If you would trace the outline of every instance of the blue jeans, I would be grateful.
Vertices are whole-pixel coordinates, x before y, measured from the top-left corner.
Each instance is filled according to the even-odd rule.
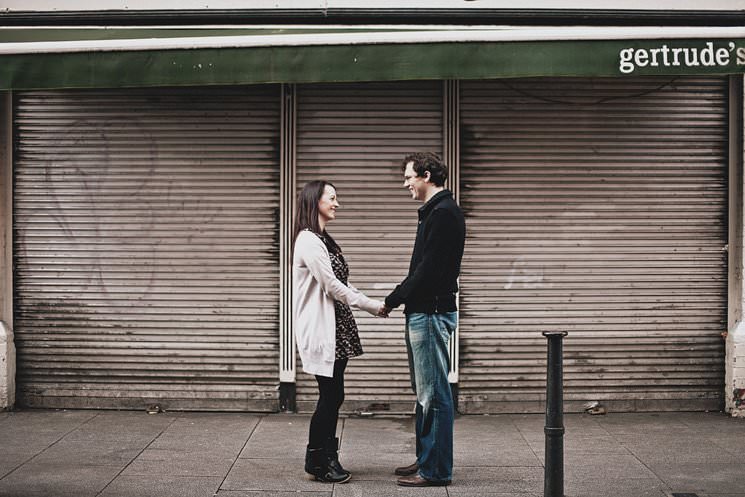
[[[417,398],[416,415],[416,452],[420,475],[428,481],[443,482],[452,480],[454,407],[448,376],[450,364],[448,350],[450,338],[457,325],[457,311],[440,314],[411,313],[406,316],[406,342],[412,385]]]

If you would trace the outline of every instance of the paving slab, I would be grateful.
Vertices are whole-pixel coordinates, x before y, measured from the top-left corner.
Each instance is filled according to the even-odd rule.
[[[358,453],[374,454],[375,458],[386,456],[391,456],[393,459],[415,453],[415,438],[413,425],[408,419],[404,420],[396,418],[383,418],[375,419],[353,418],[344,420],[341,448],[347,455]]]
[[[362,456],[356,457],[346,457],[339,459],[345,469],[351,472],[353,476],[352,481],[354,483],[362,481],[370,481],[395,482],[397,477],[394,474],[395,467],[401,464],[394,464],[390,461],[382,458],[371,459],[370,457]]]
[[[648,461],[652,464],[681,465],[700,464],[726,464],[732,462],[733,454],[726,452],[722,447],[707,440],[692,435],[683,439],[651,440],[645,440],[624,443],[624,448],[635,457],[643,461]],[[690,440],[696,440],[695,444],[691,444]]]
[[[611,454],[602,456],[592,455],[565,455],[565,473],[567,477],[579,480],[589,480],[601,475],[602,478],[623,480],[638,479],[655,479],[656,475],[641,461],[630,454]]]
[[[32,462],[19,468],[0,480],[0,497],[94,497],[110,483],[122,469],[118,467],[104,466],[81,466],[71,462],[62,462],[54,465],[36,464]]]
[[[415,459],[416,452],[414,439],[409,443],[399,443],[383,442],[379,445],[373,442],[363,442],[363,441],[349,442],[349,435],[346,442],[342,442],[340,450],[340,457],[349,458],[351,457],[362,456],[373,461],[380,460],[386,461],[390,464],[402,465],[398,461],[407,461]],[[409,461],[406,465],[410,464]]]
[[[460,430],[465,434],[471,433],[474,435],[480,435],[486,437],[500,436],[506,433],[520,433],[520,427],[513,415],[504,414],[496,415],[463,415],[457,416],[454,424],[456,432]],[[530,418],[532,423],[534,419]]]
[[[232,438],[225,438],[202,436],[198,437],[194,436],[181,436],[177,433],[171,433],[159,436],[146,446],[148,450],[160,450],[180,452],[191,452],[201,454],[205,456],[223,454],[228,454],[232,457],[237,457],[244,447],[247,440],[237,436]]]
[[[534,450],[523,442],[508,441],[504,443],[495,443],[481,444],[474,442],[470,446],[460,443],[456,443],[454,449],[454,464],[459,466],[480,467],[523,467],[542,466],[541,461]]]
[[[741,493],[736,493],[716,494],[712,494],[704,493],[698,494],[697,493],[698,497],[745,497],[745,492]]]
[[[489,445],[496,446],[511,445],[509,446],[525,445],[526,438],[509,416],[477,416],[473,418],[462,416],[456,420],[454,427],[454,446],[457,451],[459,447],[465,447]]]
[[[416,490],[397,486],[393,468],[414,462],[414,441],[413,417],[344,417],[339,421],[340,460],[354,475],[349,484],[333,485],[312,481],[303,470],[309,415],[218,413],[163,413],[151,416],[143,412],[39,410],[11,412],[0,421],[0,497],[142,497],[202,497],[311,497],[364,496],[533,497],[543,494],[544,415],[458,416],[455,423],[454,478],[451,486]],[[669,497],[674,492],[696,493],[700,497],[745,497],[740,477],[742,470],[742,441],[745,437],[745,419],[735,419],[716,413],[610,413],[605,416],[565,415],[565,492],[568,497]]]
[[[694,427],[701,433],[715,433],[719,432],[723,429],[738,431],[745,434],[745,423],[742,423],[742,418],[734,418],[724,413],[718,412],[681,412],[674,414],[678,422]]]
[[[332,497],[332,493],[333,485],[330,485],[328,491],[322,492],[318,492],[274,491],[241,491],[219,490],[215,497]]]
[[[245,445],[259,421],[260,417],[248,415],[198,414],[194,416],[176,419],[149,445],[148,449],[156,449],[190,451],[197,451],[205,453],[224,452],[237,456]]]
[[[545,416],[541,415],[527,414],[514,414],[510,415],[499,415],[498,417],[507,416],[519,432],[527,439],[535,438],[537,437],[542,438],[542,435],[545,424]]]
[[[152,476],[120,476],[107,487],[96,497],[213,497],[218,491],[222,478],[208,477]]]
[[[66,439],[85,441],[103,440],[142,443],[147,444],[159,436],[177,418],[163,415],[149,415],[144,412],[133,412],[103,411],[66,435]]]
[[[676,431],[686,430],[690,427],[684,419],[676,417],[674,413],[619,413],[615,414],[600,416],[589,416],[609,433],[618,437],[625,435],[637,436],[641,434],[652,435],[657,434],[665,436]]]
[[[327,484],[311,480],[304,470],[304,463],[302,459],[279,458],[275,459],[262,458],[264,459],[238,459],[221,486],[221,490],[264,491],[271,491],[322,492],[327,491]]]
[[[226,476],[234,463],[237,453],[207,452],[161,449],[146,449],[121,473],[126,476],[155,476],[222,477]]]
[[[344,420],[342,442],[346,444],[372,444],[375,446],[398,446],[410,444],[414,439],[414,425],[410,418],[348,418]]]
[[[36,455],[40,453],[42,449],[38,449],[25,447],[10,447],[6,445],[0,444],[0,480],[24,464],[33,459]]]
[[[50,444],[95,418],[98,413],[90,411],[25,411],[21,412],[11,412],[5,421],[0,426],[0,441],[9,440],[31,440],[43,444]]]
[[[344,423],[344,431],[341,443],[340,454],[340,459],[345,468],[352,472],[355,480],[392,481],[394,467],[411,464],[415,458],[415,438],[413,434],[413,426],[408,419],[404,420],[396,418],[388,419],[363,419],[346,419]]]
[[[432,487],[424,489],[398,486],[394,480],[386,481],[371,480],[361,481],[357,481],[353,480],[341,485],[335,485],[333,497],[368,497],[372,496],[379,497],[424,497],[423,494],[427,497],[448,497],[447,487]]]
[[[76,465],[87,466],[115,466],[123,468],[139,455],[145,447],[143,443],[128,441],[97,440],[89,441],[72,440],[65,438],[46,449],[34,458],[33,463],[37,465],[52,465],[59,461],[74,461]]]
[[[240,455],[241,458],[251,458],[304,457],[307,444],[310,416],[305,415],[288,415],[284,416],[271,416],[262,418],[260,423],[255,425]]]
[[[584,478],[580,479],[569,477],[565,480],[565,496],[571,497],[670,497],[670,489],[657,478],[642,479],[638,478],[629,479],[617,478],[606,478],[601,475],[597,475],[593,478]]]
[[[450,496],[462,496],[487,493],[542,493],[544,481],[543,468],[535,467],[497,467],[487,468],[461,467],[455,466],[453,470],[453,483],[447,487]]]
[[[675,492],[723,494],[729,492],[743,490],[741,475],[745,469],[745,461],[739,460],[724,464],[676,464],[672,465],[658,464],[650,464],[650,469]],[[737,483],[730,480],[737,479]]]
[[[226,440],[232,437],[247,440],[251,435],[256,426],[262,418],[255,415],[234,413],[230,414],[218,413],[195,413],[176,418],[165,431],[162,436],[173,435],[194,438],[203,438],[210,437],[222,440]]]
[[[706,441],[714,445],[724,454],[726,454],[731,457],[742,457],[743,452],[741,440],[745,440],[745,432],[741,433],[732,433],[727,430],[723,430],[723,433],[728,433],[718,436],[706,436]]]

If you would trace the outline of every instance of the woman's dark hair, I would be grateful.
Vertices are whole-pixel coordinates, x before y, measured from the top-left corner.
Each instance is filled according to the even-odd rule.
[[[402,171],[405,171],[406,167],[409,162],[413,162],[413,169],[419,177],[424,176],[424,172],[430,171],[430,181],[439,187],[443,186],[448,176],[447,166],[442,161],[436,154],[429,152],[418,152],[406,156],[403,160],[401,166]]]
[[[322,231],[318,220],[319,214],[319,202],[324,193],[326,186],[330,186],[335,189],[333,184],[324,180],[314,180],[305,184],[298,196],[293,231],[293,248],[298,235],[302,231],[307,229],[323,237],[326,245],[330,252],[337,253],[341,253],[340,247],[330,235],[324,230]]]

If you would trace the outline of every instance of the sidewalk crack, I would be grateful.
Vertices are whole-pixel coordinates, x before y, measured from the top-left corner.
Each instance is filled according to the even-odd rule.
[[[169,424],[160,431],[156,436],[125,465],[103,488],[97,493],[95,497],[99,497],[117,478],[121,476],[123,472],[155,442],[166,431],[177,421],[178,417],[174,417]]]
[[[92,416],[76,426],[72,428],[57,439],[30,457],[19,464],[8,472],[0,476],[0,480],[1,480],[9,476],[23,466],[30,462],[44,452],[59,443],[63,439],[71,433],[75,431],[91,421],[100,415],[100,413],[96,413],[92,415]]]

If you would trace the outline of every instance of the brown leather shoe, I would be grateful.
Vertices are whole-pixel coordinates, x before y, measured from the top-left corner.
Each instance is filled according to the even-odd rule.
[[[424,487],[441,486],[445,486],[450,485],[451,481],[445,481],[441,482],[428,480],[422,477],[418,474],[398,478],[397,483],[399,486],[412,487]]]
[[[404,466],[395,468],[394,474],[400,476],[409,476],[417,473],[419,469],[418,465],[415,461],[415,463],[408,466]]]

